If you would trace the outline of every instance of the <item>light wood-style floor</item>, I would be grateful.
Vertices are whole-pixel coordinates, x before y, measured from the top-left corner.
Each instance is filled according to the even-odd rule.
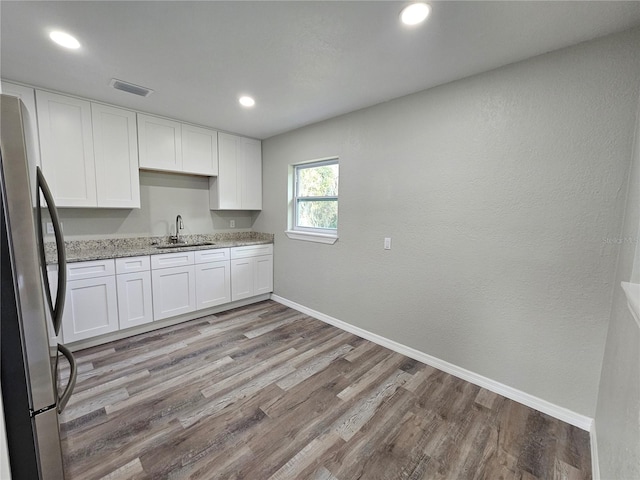
[[[75,393],[60,422],[67,479],[313,479],[317,480],[450,479],[591,479],[589,434],[572,426],[271,301],[267,301],[75,353],[81,370]]]

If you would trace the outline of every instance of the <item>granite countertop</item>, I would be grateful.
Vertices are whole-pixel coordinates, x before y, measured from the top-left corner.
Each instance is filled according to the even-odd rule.
[[[146,237],[124,238],[113,238],[101,240],[81,240],[65,241],[66,258],[68,263],[85,261],[158,254],[187,251],[235,247],[240,246],[266,244],[273,243],[274,235],[256,232],[240,232],[236,233],[201,234],[181,236],[181,243],[186,243],[185,247],[179,247],[163,249],[158,247],[170,245],[168,237]],[[57,264],[57,255],[55,242],[47,242],[45,246],[47,264]],[[213,243],[213,245],[188,246],[190,244],[200,244],[202,243]]]

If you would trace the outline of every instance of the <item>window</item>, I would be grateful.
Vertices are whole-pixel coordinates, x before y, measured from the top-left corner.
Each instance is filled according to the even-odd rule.
[[[292,216],[291,228],[286,234],[291,238],[333,243],[337,240],[339,166],[337,158],[293,165],[293,183]]]

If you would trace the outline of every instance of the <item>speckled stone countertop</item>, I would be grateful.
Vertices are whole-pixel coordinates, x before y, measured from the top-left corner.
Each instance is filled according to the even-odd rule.
[[[273,243],[274,235],[256,232],[240,232],[236,233],[201,234],[181,236],[181,243],[188,244],[183,247],[164,249],[158,247],[170,245],[168,237],[152,237],[118,238],[99,240],[87,240],[65,241],[65,245],[67,262],[74,262],[157,254],[186,251],[222,248]],[[49,241],[45,246],[47,264],[57,264],[57,255],[55,243]],[[205,241],[214,245],[189,246],[189,244],[205,243]]]

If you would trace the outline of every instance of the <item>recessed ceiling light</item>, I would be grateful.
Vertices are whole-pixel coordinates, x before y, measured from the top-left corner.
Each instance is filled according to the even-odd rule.
[[[239,103],[243,106],[247,107],[251,107],[255,105],[255,100],[251,97],[247,96],[243,96],[239,98]]]
[[[50,39],[59,45],[69,49],[77,49],[81,46],[78,40],[74,37],[67,33],[60,31],[52,31],[49,35]]]
[[[430,13],[431,9],[431,5],[424,3],[414,3],[409,5],[403,9],[400,15],[401,21],[406,25],[416,25],[422,22],[427,18]]]

